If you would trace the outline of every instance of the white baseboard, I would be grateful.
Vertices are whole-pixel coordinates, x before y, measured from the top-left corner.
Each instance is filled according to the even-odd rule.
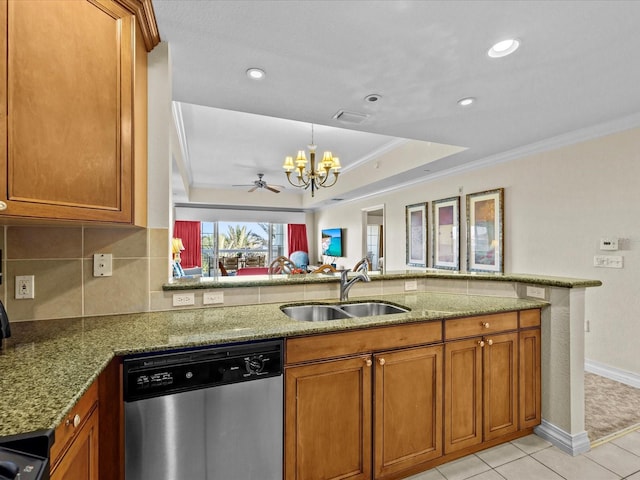
[[[543,419],[541,424],[534,428],[535,433],[540,437],[550,442],[557,447],[570,455],[575,456],[590,451],[590,443],[587,432],[585,431],[572,435]]]
[[[584,367],[586,372],[593,373],[610,379],[636,388],[640,388],[640,375],[635,373],[613,367],[602,363],[587,359],[585,359],[585,365]]]

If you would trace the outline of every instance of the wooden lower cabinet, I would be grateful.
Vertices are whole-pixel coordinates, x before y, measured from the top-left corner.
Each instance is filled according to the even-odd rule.
[[[374,401],[375,405],[374,426],[374,478],[383,478],[387,475],[399,472],[442,456],[442,379],[443,349],[442,345],[432,346],[381,353],[374,356],[375,376]]]
[[[540,328],[521,331],[519,337],[519,398],[520,402],[519,407],[519,423],[520,430],[538,425],[541,421],[541,332]]]
[[[456,341],[445,344],[445,396],[444,416],[445,420],[444,445],[444,453],[450,453],[518,431],[518,332],[507,333]]]
[[[98,480],[98,413],[96,408],[91,414],[82,427],[64,455],[51,474],[51,480]]]
[[[371,356],[356,357],[285,368],[285,479],[310,480],[323,480],[336,479],[363,480],[371,478],[372,387]]]
[[[98,382],[96,381],[88,389],[56,429],[54,441],[50,451],[51,463],[51,480],[98,480],[99,473],[98,464],[99,429]]]

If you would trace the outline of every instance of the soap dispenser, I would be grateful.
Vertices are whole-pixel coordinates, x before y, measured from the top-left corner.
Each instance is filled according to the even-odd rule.
[[[8,316],[4,307],[4,306],[0,300],[0,349],[3,347],[4,339],[11,337],[11,331]]]

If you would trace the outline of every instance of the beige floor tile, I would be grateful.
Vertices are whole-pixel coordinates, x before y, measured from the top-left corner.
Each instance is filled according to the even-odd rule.
[[[606,469],[589,458],[584,455],[573,456],[569,455],[554,447],[542,450],[532,455],[533,458],[568,480],[617,480],[621,477]]]
[[[512,441],[511,443],[526,453],[531,454],[551,446],[551,443],[534,434]]]
[[[469,478],[468,480],[504,480],[504,477],[503,477],[494,470],[490,470],[482,473]]]
[[[584,455],[606,468],[624,477],[640,471],[640,457],[612,443],[606,443],[595,448]]]
[[[478,453],[476,455],[482,460],[493,468],[495,468],[506,463],[516,460],[526,455],[523,451],[510,443],[505,443],[507,444],[500,445]]]
[[[487,471],[491,468],[475,455],[469,455],[458,460],[441,465],[436,469],[448,480],[461,480],[466,479]]]
[[[444,476],[436,469],[432,469],[427,471],[408,478],[405,480],[446,480]]]
[[[640,456],[640,431],[635,431],[621,437],[611,442],[612,443],[636,455]]]
[[[640,480],[640,472],[637,473],[626,478],[628,479],[625,480]]]
[[[527,456],[496,468],[496,471],[507,480],[563,480],[561,476],[560,476],[544,465],[538,462],[531,457]]]

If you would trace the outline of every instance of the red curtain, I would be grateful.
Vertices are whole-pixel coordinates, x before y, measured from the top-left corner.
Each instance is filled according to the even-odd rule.
[[[201,226],[200,222],[194,221],[175,221],[174,226],[174,238],[181,238],[184,246],[185,250],[181,252],[181,265],[183,269],[186,268],[201,267]]]
[[[306,228],[306,224],[288,224],[288,241],[289,255],[295,251],[303,251],[307,253],[309,252],[307,239]]]

